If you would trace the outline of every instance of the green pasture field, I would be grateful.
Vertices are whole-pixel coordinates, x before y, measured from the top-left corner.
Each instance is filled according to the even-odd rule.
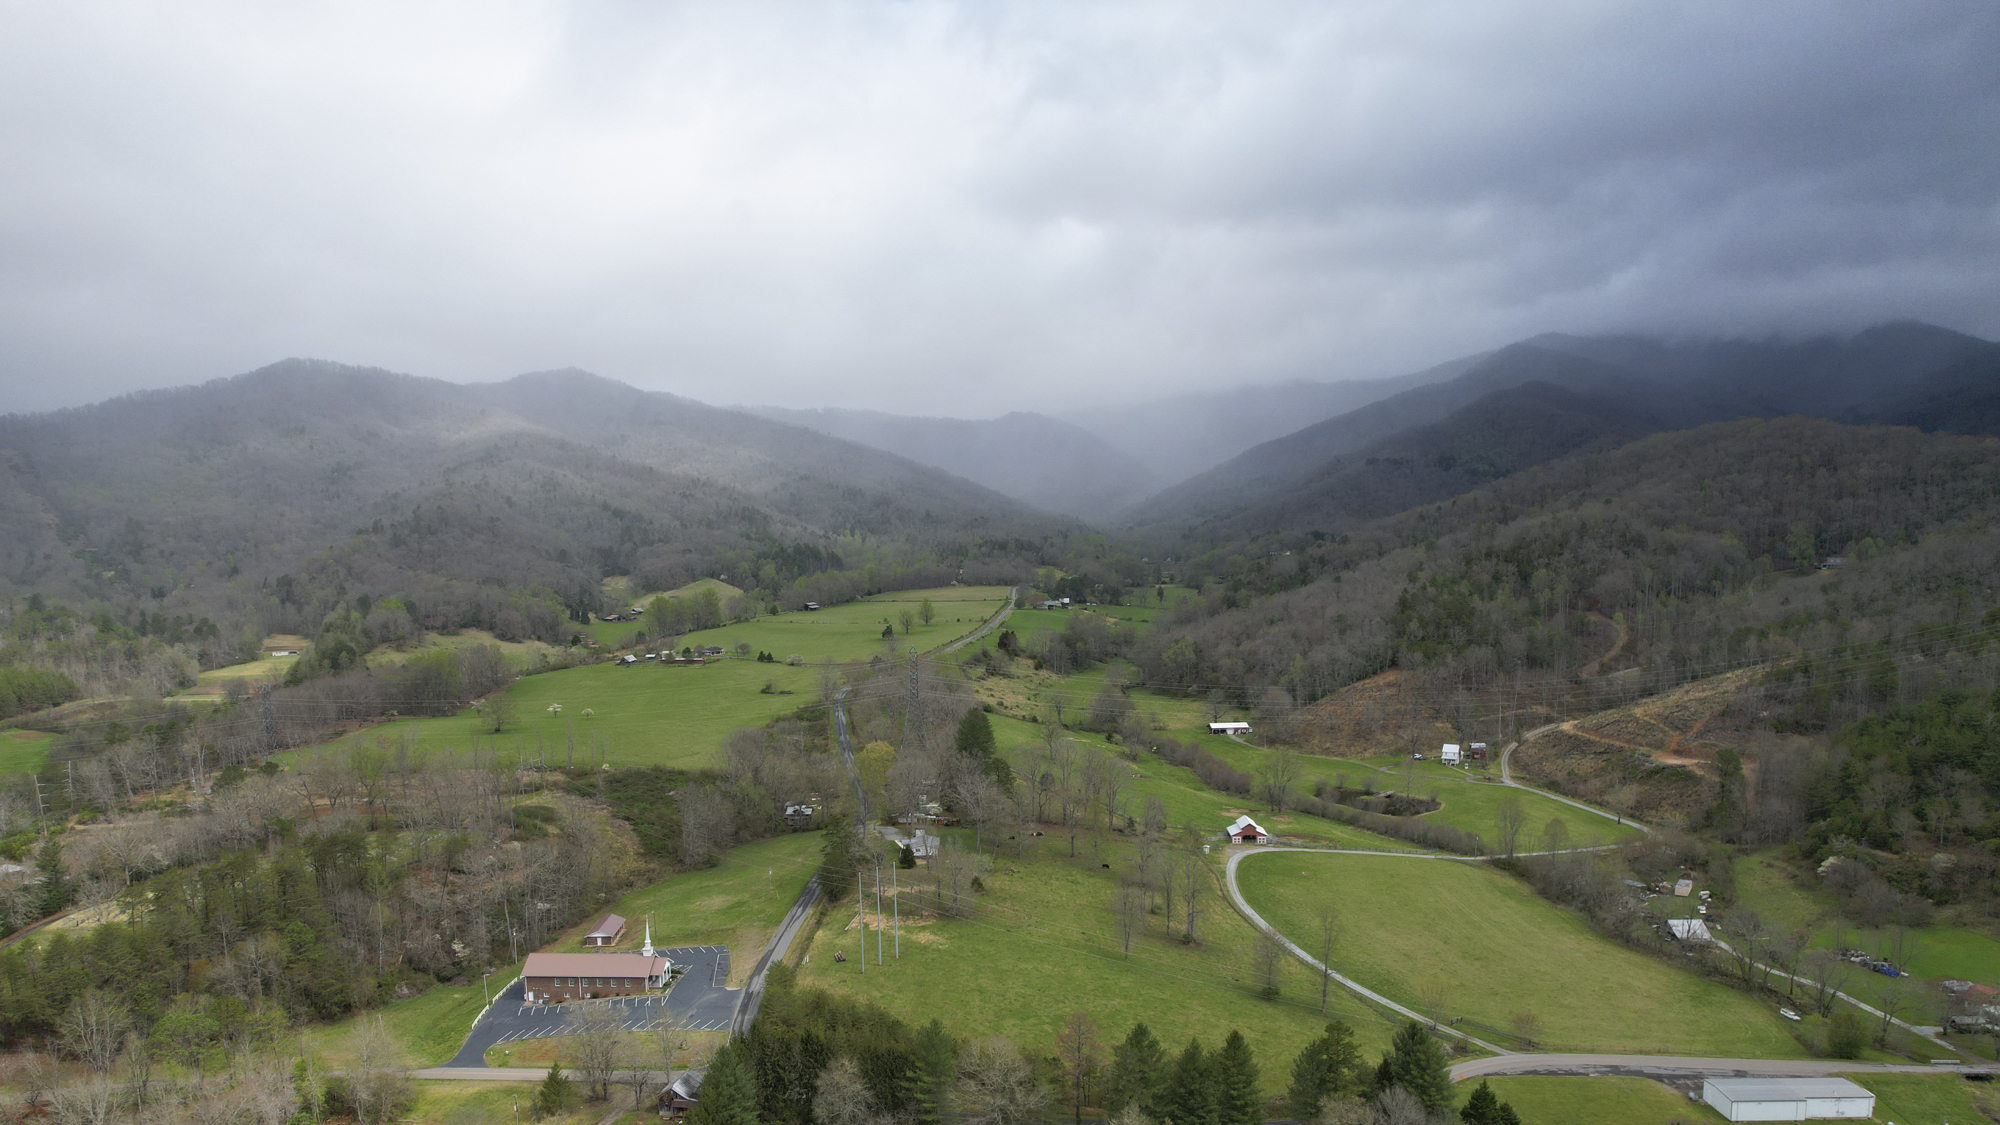
[[[1252,930],[1211,884],[1196,946],[1182,944],[1159,916],[1149,916],[1127,962],[1110,913],[1116,880],[1084,851],[1073,862],[1045,838],[1023,859],[1006,850],[996,855],[973,914],[965,918],[902,919],[902,957],[877,966],[871,879],[866,973],[857,961],[859,938],[853,899],[835,906],[812,938],[799,982],[867,999],[917,1025],[939,1017],[956,1035],[1007,1037],[1034,1056],[1052,1053],[1055,1033],[1075,1010],[1092,1014],[1107,1047],[1123,1039],[1135,1021],[1146,1022],[1172,1055],[1194,1034],[1213,1050],[1232,1028],[1242,1030],[1255,1054],[1266,1095],[1282,1093],[1296,1052],[1324,1029],[1316,976],[1293,958],[1283,961],[1279,999],[1269,1001],[1256,994]],[[1372,1061],[1385,1047],[1395,1025],[1334,988],[1327,1014],[1349,1021]],[[1106,852],[1101,861],[1118,865],[1123,855]],[[835,950],[845,951],[846,963],[833,961]],[[899,881],[923,874],[900,871]]]
[[[1567,805],[1528,790],[1446,776],[1418,774],[1415,794],[1426,797],[1435,789],[1443,806],[1422,819],[1479,833],[1490,850],[1498,850],[1501,837],[1498,814],[1500,799],[1511,793],[1521,802],[1527,820],[1516,848],[1523,851],[1539,850],[1542,831],[1551,819],[1562,819],[1572,848],[1634,842],[1642,835],[1637,828]],[[1403,787],[1402,776],[1376,772],[1353,760],[1296,755],[1302,777],[1296,790],[1309,795],[1316,780],[1334,782],[1344,774],[1350,787],[1359,787],[1372,780],[1378,792]],[[1209,735],[1204,731],[1197,736],[1207,750],[1241,770],[1262,776],[1274,751],[1245,746],[1223,737]]]
[[[0,730],[0,775],[23,773],[38,773],[45,765],[56,736],[47,732],[27,730]]]
[[[722,604],[744,592],[739,588],[714,578],[703,578],[671,591],[636,593],[630,580],[623,575],[603,580],[604,594],[615,603],[615,611],[623,616],[635,605],[649,605],[653,598],[661,596],[676,598],[690,596],[704,590],[713,590]],[[620,647],[637,633],[641,624],[628,618],[620,621],[595,620],[577,628],[597,641],[600,647]]]
[[[1146,796],[1159,796],[1166,808],[1170,826],[1192,825],[1209,834],[1218,833],[1244,811],[1253,814],[1271,831],[1321,844],[1352,849],[1414,852],[1421,850],[1409,844],[1330,821],[1301,814],[1271,815],[1263,802],[1252,797],[1217,792],[1206,787],[1190,769],[1173,765],[1148,751],[1135,763],[1120,759],[1118,765],[1126,771],[1130,797],[1125,802],[1126,810],[1137,816],[1143,809]],[[1041,725],[994,714],[990,718],[997,741],[1011,765],[1024,777],[1035,758],[1044,752]],[[1075,742],[1115,754],[1122,749],[1106,742],[1100,734],[1072,730],[1064,736]]]
[[[897,657],[911,648],[926,652],[972,631],[1006,605],[1009,587],[949,587],[929,590],[895,591],[811,612],[797,611],[759,617],[753,620],[687,635],[682,645],[718,645],[733,653],[737,644],[749,644],[753,651],[767,651],[781,661],[798,654],[810,665],[866,660],[875,655]],[[915,612],[926,597],[931,600],[936,615],[929,626],[914,620],[911,633],[905,634],[898,619],[901,611]],[[894,627],[895,645],[880,637],[885,623]]]
[[[615,913],[627,919],[626,931],[616,950],[637,950],[644,941],[647,915],[651,915],[653,944],[657,947],[722,944],[731,949],[731,985],[740,984],[819,864],[822,834],[816,831],[786,835],[730,849],[715,868],[686,872],[630,893],[589,917],[546,947],[554,952],[583,951],[582,939],[605,914]]]
[[[760,724],[818,701],[821,670],[810,663],[863,659],[888,647],[879,639],[880,619],[930,594],[939,614],[931,626],[916,625],[913,643],[934,646],[964,633],[1004,604],[1006,589],[989,587],[900,592],[813,613],[789,613],[691,635],[685,643],[733,647],[739,640],[785,657],[801,651],[809,663],[798,667],[733,656],[698,666],[645,662],[629,666],[608,662],[523,677],[505,691],[516,715],[498,734],[476,709],[446,718],[405,718],[342,737],[339,744],[408,737],[422,747],[483,748],[552,763],[567,763],[569,739],[576,738],[578,763],[592,758],[591,749],[602,739],[608,764],[702,768],[716,764],[729,731]]]
[[[568,739],[575,736],[577,764],[596,759],[593,748],[602,740],[605,762],[617,766],[665,766],[693,769],[716,765],[729,730],[761,723],[817,700],[816,670],[755,663],[749,660],[723,660],[699,666],[593,664],[520,678],[505,690],[516,716],[497,734],[478,709],[443,718],[402,718],[336,739],[336,746],[408,738],[420,747],[493,750],[555,765],[568,763]],[[764,685],[793,694],[763,694]]]
[[[1523,1122],[1583,1125],[1662,1125],[1722,1122],[1726,1119],[1704,1103],[1697,1102],[1661,1083],[1647,1078],[1607,1076],[1579,1077],[1532,1076],[1500,1076],[1486,1079],[1499,1099],[1511,1105]],[[1479,1086],[1479,1078],[1458,1082],[1456,1089],[1462,1103]]]
[[[1253,854],[1238,866],[1238,882],[1251,906],[1294,940],[1311,947],[1315,900],[1332,895],[1345,928],[1333,965],[1367,986],[1412,1007],[1436,1003],[1441,988],[1444,1011],[1508,1030],[1519,1015],[1540,1020],[1542,1049],[1769,1058],[1804,1058],[1804,1048],[1785,1031],[1773,1007],[1602,938],[1579,915],[1547,903],[1520,881],[1482,865],[1459,861],[1269,852]]]

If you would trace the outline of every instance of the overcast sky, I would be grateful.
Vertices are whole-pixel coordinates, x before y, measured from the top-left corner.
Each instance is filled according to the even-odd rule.
[[[1910,316],[2000,337],[2000,4],[1966,3],[1251,3],[504,3],[80,4],[26,0],[0,7],[0,410],[41,409],[242,372],[287,356],[313,356],[465,381],[567,365],[709,401],[852,406],[973,416],[1274,381],[1393,375],[1547,330],[1741,334],[1837,332]]]

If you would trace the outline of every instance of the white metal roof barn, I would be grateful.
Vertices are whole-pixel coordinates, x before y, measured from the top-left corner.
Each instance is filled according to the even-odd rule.
[[[1862,1086],[1843,1078],[1745,1078],[1737,1079],[1709,1079],[1704,1082],[1703,1099],[1731,1121],[1799,1121],[1817,1119],[1866,1119],[1873,1116],[1875,1096]]]

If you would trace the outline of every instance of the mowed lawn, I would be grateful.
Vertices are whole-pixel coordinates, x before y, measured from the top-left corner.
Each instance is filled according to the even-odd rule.
[[[0,730],[0,775],[20,773],[37,773],[43,768],[54,742],[54,736],[46,732],[23,730]]]
[[[1124,1038],[1135,1021],[1144,1021],[1174,1054],[1194,1035],[1214,1050],[1232,1028],[1243,1031],[1255,1054],[1266,1094],[1282,1093],[1296,1052],[1323,1030],[1316,976],[1295,961],[1282,965],[1281,997],[1273,1002],[1256,994],[1252,930],[1211,884],[1198,930],[1200,945],[1186,946],[1170,935],[1164,920],[1153,915],[1125,961],[1111,915],[1117,882],[1085,854],[1074,861],[1062,857],[1063,843],[1044,838],[1025,860],[1006,853],[996,857],[972,917],[902,921],[902,958],[877,966],[872,906],[865,975],[857,959],[859,935],[852,898],[835,908],[817,932],[799,981],[873,1001],[913,1024],[940,1018],[953,1033],[966,1037],[1005,1036],[1038,1057],[1053,1054],[1055,1033],[1076,1010],[1090,1013],[1108,1047]],[[1335,988],[1328,1012],[1352,1024],[1372,1063],[1384,1049],[1395,1027]],[[845,963],[833,961],[835,950],[845,951]]]
[[[1301,945],[1312,946],[1316,904],[1331,896],[1345,928],[1333,966],[1391,998],[1416,1007],[1442,988],[1445,1011],[1508,1029],[1519,1015],[1538,1019],[1544,1049],[1769,1058],[1804,1058],[1804,1049],[1784,1030],[1775,1011],[1742,994],[1611,942],[1595,933],[1581,916],[1547,903],[1519,880],[1471,862],[1299,853],[1255,853],[1238,866],[1239,885],[1251,907]]]
[[[651,916],[653,941],[656,947],[726,944],[731,950],[731,985],[740,984],[819,864],[823,833],[814,832],[787,835],[730,849],[715,868],[681,873],[626,895],[561,935],[546,948],[561,952],[583,952],[582,938],[608,913],[627,918],[627,930],[616,951],[638,950],[644,942],[647,915]]]
[[[1696,1102],[1660,1082],[1648,1078],[1608,1076],[1580,1077],[1533,1076],[1502,1076],[1486,1079],[1499,1099],[1511,1105],[1522,1121],[1570,1125],[1667,1125],[1721,1122],[1727,1120],[1705,1103]],[[1461,1105],[1479,1085],[1479,1078],[1460,1082],[1456,1088]]]
[[[491,1125],[514,1120],[517,1105],[522,1121],[533,1120],[530,1110],[537,1088],[533,1083],[515,1082],[421,1081],[415,1083],[417,1098],[408,1115],[399,1119],[407,1125]],[[545,1125],[587,1125],[603,1118],[610,1109],[622,1106],[629,1110],[632,1102],[629,1087],[616,1087],[611,1103],[584,1102],[581,1097],[563,1114],[539,1119]],[[627,1114],[632,1121],[642,1120],[642,1116]]]

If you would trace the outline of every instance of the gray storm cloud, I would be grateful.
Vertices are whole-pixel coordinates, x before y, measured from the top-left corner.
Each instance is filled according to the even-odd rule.
[[[972,415],[1285,379],[1385,376],[1545,330],[1749,334],[1837,331],[1912,316],[1992,337],[2000,320],[2000,9],[1983,2],[1909,5],[1735,4],[908,4],[7,5],[0,24],[0,409],[40,409],[242,371],[288,355],[311,355],[469,381],[566,364],[697,398]]]

